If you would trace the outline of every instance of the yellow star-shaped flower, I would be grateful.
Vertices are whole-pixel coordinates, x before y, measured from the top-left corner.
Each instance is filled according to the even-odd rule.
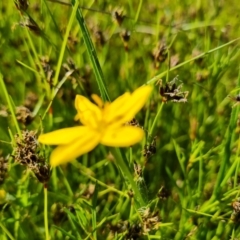
[[[49,145],[60,145],[53,150],[50,159],[50,163],[53,167],[70,161],[81,155],[86,153],[92,150],[100,143],[107,146],[120,147],[128,147],[142,140],[144,133],[143,129],[132,126],[126,126],[125,123],[133,119],[136,114],[143,106],[147,100],[151,92],[152,88],[149,86],[144,86],[137,89],[131,94],[128,92],[119,97],[111,103],[108,102],[104,103],[98,95],[93,94],[92,98],[97,105],[94,104],[85,97],[77,94],[75,101],[75,106],[77,110],[77,114],[75,118],[84,125],[75,127],[61,129],[48,133],[40,135],[38,141],[41,143]]]

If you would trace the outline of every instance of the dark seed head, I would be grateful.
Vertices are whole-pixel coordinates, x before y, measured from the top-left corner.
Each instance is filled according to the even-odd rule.
[[[235,101],[240,101],[240,95],[237,95],[235,99],[237,100]]]

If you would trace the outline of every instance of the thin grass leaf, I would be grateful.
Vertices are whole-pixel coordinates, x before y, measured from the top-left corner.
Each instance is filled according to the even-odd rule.
[[[99,89],[101,97],[104,101],[108,100],[109,101],[110,99],[107,90],[102,70],[97,56],[96,51],[93,44],[89,33],[85,22],[81,11],[79,8],[76,13],[76,17],[78,21],[86,47],[88,54],[90,58],[91,63],[93,67],[94,72]],[[72,0],[72,6],[75,6],[76,2],[75,0]]]

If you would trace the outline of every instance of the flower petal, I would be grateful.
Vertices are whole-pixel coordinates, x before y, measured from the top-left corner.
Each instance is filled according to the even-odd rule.
[[[129,92],[128,92],[124,93],[124,94],[120,96],[111,103],[111,109],[114,109],[112,110],[117,109],[119,110],[124,107],[122,106],[127,103],[130,99],[131,95]],[[113,111],[113,115],[114,117],[114,113]]]
[[[117,129],[110,129],[106,131],[106,132],[100,141],[103,145],[117,147],[127,147],[136,144],[136,143],[141,141],[144,136],[144,132],[141,128],[130,126],[124,126]]]
[[[149,96],[152,90],[152,86],[144,86],[135,90],[132,94],[126,93],[118,98],[109,106],[109,110],[105,113],[104,111],[104,117],[109,124],[114,128],[119,126],[128,121],[132,120],[138,111],[143,107]]]
[[[98,126],[98,122],[101,121],[102,117],[102,110],[96,105],[89,101],[86,97],[79,95],[77,95],[75,101],[75,108],[77,109],[78,113],[75,119],[80,119],[80,120],[83,125],[90,126],[93,128],[97,128]]]
[[[93,100],[98,106],[98,107],[102,108],[104,104],[104,103],[101,98],[97,95],[96,94],[92,94],[91,97]]]
[[[90,151],[95,148],[98,144],[100,140],[100,134],[94,131],[90,130],[89,129],[88,133],[83,136],[77,140],[65,145],[61,145],[54,149],[50,157],[50,163],[52,167],[69,162],[69,161],[73,160],[79,156],[84,154]]]
[[[89,128],[85,126],[79,126],[77,127],[66,128],[43,134],[41,134],[38,139],[39,142],[43,144],[52,145],[58,145],[71,143],[73,141],[77,140],[82,137],[88,134],[89,130]]]

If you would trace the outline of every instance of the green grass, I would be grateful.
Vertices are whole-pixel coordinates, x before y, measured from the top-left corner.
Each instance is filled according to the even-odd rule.
[[[0,240],[35,239],[149,239],[240,239],[240,205],[239,186],[240,182],[239,107],[228,95],[235,97],[240,89],[239,52],[239,20],[237,16],[240,10],[238,1],[198,1],[194,3],[190,1],[135,1],[123,0],[119,5],[114,1],[80,1],[79,5],[85,8],[77,8],[75,0],[66,5],[45,0],[35,4],[31,0],[27,11],[19,11],[13,2],[0,1],[0,8],[0,163],[0,179],[4,179],[0,186]],[[49,181],[43,184],[32,170],[16,162],[17,133],[21,138],[21,131],[32,130],[38,134],[76,125],[74,102],[77,93],[89,97],[95,92],[105,100],[113,100],[125,92],[134,90],[144,84],[153,85],[152,96],[136,118],[147,134],[141,143],[130,148],[114,149],[100,145],[91,152],[68,164],[53,169]],[[188,91],[187,102],[163,102],[157,83],[161,78],[164,86],[178,76],[183,84],[181,91]],[[22,123],[15,111],[24,104],[30,111],[33,119],[27,123]],[[39,155],[46,157],[46,163],[52,148],[38,144]],[[156,153],[147,158],[143,155],[150,145],[156,148]],[[32,19],[32,29],[22,26],[27,17]],[[112,18],[116,11],[125,15],[120,25],[120,18]],[[136,174],[136,168],[142,167],[142,175]],[[7,169],[4,159],[8,162]]]

